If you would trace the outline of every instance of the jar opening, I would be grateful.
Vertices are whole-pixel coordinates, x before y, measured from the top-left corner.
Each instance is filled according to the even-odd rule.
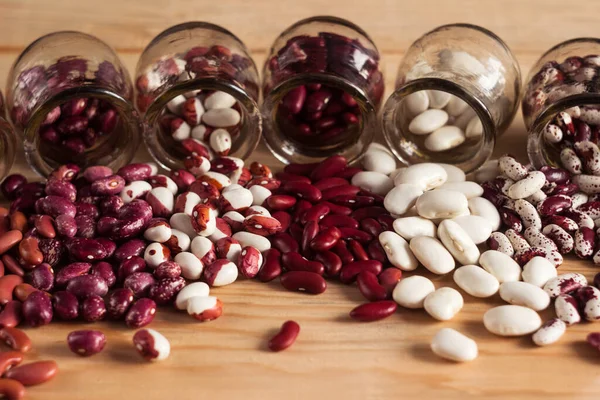
[[[245,159],[254,150],[260,137],[262,123],[257,104],[245,91],[231,82],[215,78],[197,78],[181,82],[174,85],[159,96],[155,100],[149,107],[146,116],[148,126],[144,137],[149,150],[155,159],[166,169],[182,168],[184,159],[189,156],[200,155],[209,160],[225,156],[231,156]]]
[[[265,137],[268,146],[281,161],[309,162],[316,161],[335,153],[341,154],[350,159],[360,156],[359,144],[368,144],[372,139],[375,128],[375,108],[360,88],[341,78],[323,74],[306,74],[294,76],[268,92],[263,109],[266,126]]]
[[[474,170],[484,163],[491,154],[495,140],[496,132],[490,113],[485,105],[461,86],[446,80],[434,78],[423,78],[414,80],[404,85],[393,94],[387,102],[384,109],[383,122],[385,126],[384,133],[387,143],[395,155],[407,164],[423,162],[437,162],[455,165],[467,172]]]
[[[24,132],[24,148],[26,157],[35,170],[45,176],[61,164],[74,163],[84,168],[93,165],[107,165],[117,169],[133,157],[139,143],[139,133],[141,129],[137,113],[127,100],[102,88],[86,87],[68,89],[54,96],[34,110]]]

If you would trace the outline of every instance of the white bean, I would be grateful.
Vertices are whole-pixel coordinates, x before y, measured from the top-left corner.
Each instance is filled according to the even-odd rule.
[[[469,236],[475,244],[480,244],[485,242],[490,236],[492,232],[492,226],[490,222],[483,217],[474,215],[467,215],[463,216],[457,217],[451,220],[456,222]]]
[[[450,328],[443,328],[438,331],[432,340],[431,344],[431,348],[434,353],[439,356],[446,359],[458,362],[472,361],[478,357],[478,348],[476,342],[470,338],[455,330]]]
[[[429,107],[433,109],[441,109],[447,106],[453,96],[449,93],[444,91],[434,90],[428,90],[427,92],[429,99]]]
[[[446,110],[450,116],[456,117],[460,115],[468,109],[469,105],[463,100],[460,97],[451,95],[451,99],[446,106]]]
[[[429,294],[424,301],[424,308],[427,313],[434,318],[441,321],[446,321],[451,319],[462,309],[464,302],[462,295],[455,289],[448,287],[442,287]]]
[[[522,276],[524,281],[538,287],[542,287],[551,279],[557,276],[556,268],[550,261],[543,257],[536,256],[529,261],[523,268]]]
[[[521,273],[521,269],[518,263],[506,254],[493,250],[488,250],[482,254],[479,260],[480,265],[487,271],[496,277],[500,283],[515,281],[519,281]]]
[[[468,202],[466,197],[462,193],[448,190],[435,190],[426,192],[417,199],[416,206],[419,215],[427,219],[452,218],[465,214],[465,210],[468,214]]]
[[[216,109],[222,109],[229,108],[233,107],[236,103],[236,99],[228,93],[220,91],[216,91],[205,98],[204,102],[204,106],[207,110]]]
[[[410,132],[416,135],[424,135],[429,134],[434,131],[444,126],[448,120],[448,115],[445,111],[436,109],[428,109],[415,117],[410,123],[408,127]]]
[[[440,189],[451,190],[461,192],[469,199],[480,197],[483,193],[483,188],[478,184],[474,182],[469,181],[461,182],[448,182],[448,181],[438,188]]]
[[[218,128],[222,128],[231,127],[236,125],[240,122],[241,118],[239,112],[234,109],[230,108],[217,108],[206,111],[202,117],[202,122],[212,127]]]
[[[382,151],[373,149],[369,149],[361,160],[362,164],[366,171],[370,171],[382,173],[388,175],[393,172],[396,168],[396,161],[394,157],[387,152]]]
[[[418,262],[410,249],[408,242],[400,236],[394,232],[388,231],[383,231],[378,238],[380,243],[385,252],[389,262],[394,266],[404,271],[412,271],[418,267]]]
[[[405,104],[408,112],[412,115],[417,115],[425,111],[429,108],[429,98],[426,91],[417,91],[407,96],[405,100]]]
[[[381,196],[385,196],[388,192],[394,188],[394,182],[388,176],[384,174],[379,172],[369,171],[361,171],[354,175],[351,180],[352,185],[358,186],[362,189],[366,190]]]
[[[438,227],[438,235],[443,244],[459,263],[463,265],[474,264],[478,261],[480,254],[479,250],[476,245],[465,230],[452,220],[443,220]]]
[[[262,236],[253,233],[240,231],[231,236],[235,239],[240,243],[241,247],[245,247],[249,246],[254,247],[261,252],[263,252],[271,248],[270,241],[266,238]]]
[[[424,191],[428,191],[436,188],[445,183],[448,176],[444,168],[434,163],[423,163],[412,165],[399,172],[394,179],[394,185],[405,184],[414,184]]]
[[[209,292],[210,288],[205,282],[195,282],[187,285],[179,292],[176,298],[175,303],[176,309],[183,310],[187,309],[188,300],[194,297],[204,297],[209,296]]]
[[[410,248],[417,260],[430,271],[436,274],[445,274],[451,271],[455,268],[455,261],[450,253],[437,239],[426,236],[414,237],[410,242]]]
[[[553,318],[545,323],[533,334],[532,339],[535,344],[539,346],[545,346],[557,342],[563,335],[566,331],[566,324],[558,318]]]
[[[462,182],[466,181],[466,176],[463,170],[451,164],[440,163],[436,163],[445,170],[447,174],[447,178],[446,182]]]
[[[423,193],[420,187],[413,184],[399,184],[388,192],[385,196],[384,201],[384,206],[388,212],[394,215],[402,215],[415,205],[417,200]]]
[[[180,265],[181,269],[181,276],[188,280],[196,280],[200,279],[204,267],[200,259],[193,254],[189,252],[181,252],[174,257],[174,261]]]
[[[394,231],[407,240],[411,240],[415,237],[422,236],[436,237],[437,231],[436,225],[430,220],[417,216],[413,217],[409,217],[397,218],[393,223],[393,227]]]
[[[484,315],[483,319],[484,325],[488,331],[500,336],[520,336],[530,334],[539,329],[542,323],[541,319],[537,313],[532,309],[516,305],[503,305],[488,310]]]
[[[499,289],[499,282],[494,276],[480,267],[475,265],[467,265],[457,268],[452,276],[456,284],[463,290],[472,296],[480,298],[485,298],[493,296]]]
[[[427,137],[424,142],[424,147],[433,152],[440,152],[449,150],[459,146],[466,140],[464,132],[458,127],[450,125],[446,125],[436,130]]]
[[[467,125],[465,130],[465,134],[466,138],[474,138],[481,137],[483,134],[483,125],[480,118],[477,116],[475,116],[471,119],[470,119]]]
[[[508,191],[508,196],[513,199],[522,199],[531,196],[538,191],[542,189],[546,181],[546,178],[544,173],[540,171],[532,171],[524,178],[512,184]]]
[[[524,306],[532,309],[536,311],[540,311],[546,309],[550,303],[550,298],[546,292],[538,286],[525,282],[513,281],[515,282],[505,282],[501,284],[499,289],[500,297],[505,301],[511,304]]]
[[[406,308],[415,309],[423,308],[425,299],[429,294],[435,291],[435,287],[431,281],[425,277],[418,275],[414,275],[409,277],[401,279],[396,285],[392,294],[393,299],[401,306]]]
[[[491,225],[493,232],[499,229],[501,222],[500,215],[493,203],[486,199],[482,197],[476,197],[468,200],[468,205],[471,215],[480,216],[486,219]]]

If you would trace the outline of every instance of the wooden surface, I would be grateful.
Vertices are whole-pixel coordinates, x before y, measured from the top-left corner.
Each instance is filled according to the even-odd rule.
[[[363,301],[356,288],[332,283],[324,294],[317,297],[285,292],[276,281],[269,284],[243,281],[212,291],[225,303],[223,317],[211,323],[197,324],[185,314],[161,310],[151,327],[159,330],[172,342],[171,358],[155,365],[140,361],[131,344],[132,332],[119,324],[53,324],[45,328],[27,330],[35,345],[27,360],[53,358],[60,364],[60,374],[52,382],[27,390],[30,399],[250,399],[343,399],[424,398],[441,399],[596,398],[600,392],[599,380],[600,354],[591,350],[583,341],[588,332],[600,329],[600,325],[582,324],[570,328],[559,344],[537,349],[528,337],[512,339],[497,338],[483,329],[482,315],[489,307],[503,303],[498,297],[483,302],[464,294],[466,304],[459,316],[449,323],[435,322],[422,311],[401,310],[385,321],[363,325],[350,320],[347,312]],[[516,53],[525,77],[530,66],[548,47],[568,38],[597,35],[598,0],[571,4],[562,0],[458,0],[454,1],[424,0],[384,0],[357,2],[338,0],[271,1],[267,0],[171,1],[0,0],[0,87],[4,88],[9,67],[20,51],[36,37],[56,30],[71,29],[95,34],[116,48],[132,72],[140,52],[154,35],[174,24],[190,20],[204,20],[224,25],[245,41],[260,66],[268,48],[279,32],[300,18],[325,13],[349,18],[370,33],[382,52],[388,95],[403,51],[424,32],[444,23],[469,22],[484,26],[500,35]],[[458,365],[436,358],[429,349],[430,339],[440,327],[453,327],[476,339],[481,356],[470,364]],[[70,354],[64,341],[69,331],[84,328],[102,329],[108,336],[108,345],[102,354],[86,359]],[[299,321],[302,330],[294,347],[276,355],[265,350],[265,342],[287,318]],[[508,149],[525,161],[525,132],[520,114],[498,146],[497,155]],[[560,268],[560,272],[579,271],[591,279],[598,269],[589,263],[568,259]],[[274,160],[262,146],[252,159],[275,164]],[[451,276],[434,278],[436,287],[452,285]],[[21,158],[14,170],[28,171]],[[147,158],[143,150],[138,159]]]

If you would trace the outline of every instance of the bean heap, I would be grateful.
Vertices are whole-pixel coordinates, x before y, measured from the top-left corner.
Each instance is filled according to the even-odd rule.
[[[353,39],[330,32],[321,32],[316,36],[297,36],[289,39],[286,44],[266,63],[266,67],[271,74],[272,79],[267,81],[263,90],[265,95],[282,82],[296,74],[315,73],[328,73],[343,77],[364,90],[376,107],[380,104],[384,89],[383,77],[379,67],[379,56],[377,51],[364,46],[358,39]],[[318,134],[319,140],[329,142],[336,141],[354,127],[360,124],[361,112],[355,99],[349,94],[341,90],[325,86],[319,83],[296,86],[286,94],[277,110],[277,121],[280,130],[297,140],[314,143],[314,136]]]
[[[408,131],[415,136],[425,137],[423,144],[428,151],[435,152],[440,152],[453,149],[461,145],[467,140],[477,140],[483,135],[483,127],[481,121],[470,106],[460,98],[444,91],[428,90],[414,92],[406,98],[404,106],[406,114],[412,116],[408,126]]]

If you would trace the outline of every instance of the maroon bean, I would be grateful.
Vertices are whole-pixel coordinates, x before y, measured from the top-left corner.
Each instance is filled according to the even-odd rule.
[[[173,261],[165,261],[157,266],[153,273],[155,278],[159,279],[168,278],[176,278],[180,276],[182,271],[181,270],[181,266],[177,263]]]
[[[90,166],[83,171],[82,175],[90,184],[97,180],[111,176],[113,173],[112,169],[106,166]]]
[[[292,252],[299,252],[299,246],[297,242],[290,234],[286,233],[278,233],[271,236],[269,239],[273,248],[275,248],[283,253]]]
[[[41,211],[45,214],[49,215],[54,218],[56,218],[61,215],[67,215],[75,218],[76,212],[76,208],[74,204],[69,200],[65,198],[57,196],[51,195],[40,199],[35,203],[38,204],[39,203]]]
[[[186,282],[184,278],[180,277],[173,278],[165,278],[161,279],[151,286],[148,293],[148,297],[155,301],[156,305],[163,305],[167,304],[172,303],[179,292],[185,286]]]
[[[92,239],[92,238],[96,237],[96,221],[91,216],[85,215],[77,215],[75,219],[77,227],[77,232],[76,236],[84,238]]]
[[[267,282],[271,281],[280,275],[282,270],[280,262],[281,256],[281,252],[275,248],[271,248],[264,253],[264,262],[262,267],[259,271],[257,275],[258,279],[262,282]]]
[[[554,224],[559,226],[563,229],[568,232],[573,232],[578,229],[578,224],[573,220],[565,216],[561,215],[552,215],[544,218],[544,226],[547,225]]]
[[[314,257],[314,261],[320,262],[324,267],[325,271],[324,275],[329,278],[333,278],[338,276],[340,271],[342,267],[342,261],[338,255],[331,251],[325,251],[321,252],[317,252]]]
[[[306,86],[301,85],[294,88],[287,92],[282,101],[281,106],[288,110],[292,114],[298,114],[302,110],[306,97]]]
[[[285,172],[278,172],[275,176],[276,179],[281,182],[284,181],[291,181],[302,182],[310,184],[311,180],[308,178],[304,176],[292,174]]]
[[[77,176],[80,171],[80,167],[74,164],[66,164],[58,167],[50,174],[49,179],[56,179],[60,180],[73,181]]]
[[[548,197],[542,201],[536,206],[537,210],[541,216],[550,216],[561,212],[568,209],[572,207],[572,201],[570,197],[563,195],[556,195]]]
[[[18,285],[23,283],[23,279],[17,275],[7,275],[0,277],[0,304],[3,305],[14,299],[13,298],[13,294],[14,288]]]
[[[347,166],[347,160],[343,156],[335,155],[337,156],[332,156],[320,162],[312,171],[310,177],[312,181],[318,181],[323,179],[332,177],[336,176],[344,170]],[[318,93],[322,93],[322,91],[318,91],[313,93],[310,97],[316,96]]]
[[[341,260],[343,265],[349,264],[350,263],[354,261],[354,257],[352,253],[348,250],[346,242],[342,240],[341,240],[336,243],[336,245],[330,250],[332,251],[337,255],[339,256]]]
[[[141,239],[130,239],[124,243],[115,250],[114,256],[115,260],[119,262],[123,262],[133,257],[140,256],[144,251],[146,246],[146,242]]]
[[[183,169],[178,170],[172,170],[169,176],[175,182],[178,187],[179,191],[182,192],[188,190],[189,186],[196,180],[195,176],[189,172]]]
[[[562,184],[566,184],[569,180],[570,176],[569,172],[565,170],[560,168],[556,168],[548,166],[542,166],[539,170],[544,173],[544,174],[548,183]]]
[[[280,222],[281,226],[281,231],[285,233],[288,229],[288,228],[292,221],[292,218],[290,214],[284,211],[279,211],[272,213],[272,217],[276,219]]]
[[[6,270],[7,271],[13,274],[18,276],[23,277],[25,273],[23,269],[15,258],[8,254],[4,254],[1,258],[1,260]]]
[[[357,241],[355,240],[347,240],[347,245],[349,249],[352,253],[357,261],[364,261],[369,260],[369,257],[363,246]]]
[[[375,204],[375,198],[370,196],[355,195],[357,196],[337,196],[329,200],[335,204],[336,204],[352,208],[353,209],[362,208],[366,208]]]
[[[67,338],[67,343],[71,351],[76,354],[86,357],[91,356],[100,352],[103,350],[106,344],[106,337],[102,332],[93,330],[81,330],[70,332]]]
[[[309,251],[309,247],[311,243],[317,236],[319,232],[319,224],[315,221],[309,221],[304,227],[302,233],[301,248],[303,253],[307,253]],[[327,250],[329,249],[324,249]]]
[[[286,321],[282,326],[279,332],[269,340],[268,346],[270,350],[276,352],[284,350],[288,348],[295,342],[300,331],[300,325],[294,321]]]
[[[8,302],[4,307],[0,313],[0,328],[15,327],[19,325],[22,319],[22,305],[21,301],[14,300]]]
[[[27,281],[36,289],[46,291],[50,291],[53,287],[55,278],[53,269],[49,264],[44,263],[37,266],[31,271],[29,273],[27,277]]]
[[[591,332],[593,333],[589,333],[586,339],[587,342],[595,349],[600,351],[600,332]]]
[[[513,257],[516,262],[522,267],[535,257],[540,257],[547,258],[548,252],[543,248],[535,247],[531,247],[516,253]]]
[[[281,259],[284,268],[289,271],[307,271],[322,275],[324,274],[324,265],[317,261],[310,261],[304,257],[300,253],[294,252],[289,252],[282,254]]]
[[[288,229],[289,234],[291,235],[293,239],[300,243],[302,242],[302,239],[304,230],[300,223],[292,223]]]
[[[138,328],[142,327],[151,323],[154,318],[156,311],[156,304],[153,300],[146,298],[142,298],[133,303],[126,314],[125,319],[126,324],[130,328]]]
[[[301,218],[301,224],[305,224],[310,221],[318,222],[324,218],[329,212],[329,207],[326,205],[321,203],[313,206],[309,209],[304,212]]]
[[[368,271],[361,271],[357,276],[357,285],[362,295],[368,300],[372,302],[381,300],[385,300],[389,296],[386,287],[382,285],[379,281],[377,276],[373,273]]]
[[[310,242],[310,248],[315,251],[326,251],[331,249],[337,242],[341,238],[342,234],[340,230],[337,227],[333,226],[320,231]]]
[[[119,211],[124,204],[123,199],[119,196],[107,196],[100,199],[99,207],[101,211],[103,216],[116,217]]]
[[[369,218],[378,218],[384,215],[389,215],[387,211],[384,207],[378,206],[372,206],[368,207],[360,208],[352,212],[351,216],[355,219],[360,222],[364,219]]]
[[[111,288],[116,282],[116,276],[114,272],[111,264],[107,262],[98,262],[91,267],[90,271],[89,271],[91,275],[95,275],[100,277],[106,282],[108,287]]]
[[[321,200],[322,194],[320,190],[315,187],[311,184],[295,181],[288,181],[283,184],[282,187],[283,192],[295,195],[296,197],[304,199],[312,203],[315,203]]]
[[[77,298],[82,299],[92,295],[103,296],[107,294],[108,288],[106,281],[98,276],[92,275],[84,275],[80,276],[76,276],[69,281],[65,290],[74,294]]]
[[[109,239],[100,237],[95,240],[105,249],[106,253],[106,258],[111,258],[114,253],[117,247],[117,244]]]
[[[376,219],[372,218],[365,218],[360,221],[360,225],[361,229],[368,233],[369,233],[375,237],[376,237],[380,236],[378,235],[383,232],[383,228],[379,222]]]
[[[101,196],[116,195],[122,191],[125,186],[125,179],[118,175],[112,175],[107,177],[106,177],[95,180],[92,184],[90,189],[92,194]]]
[[[382,300],[380,301],[363,304],[353,309],[350,313],[350,317],[361,322],[370,322],[380,320],[390,316],[397,310],[397,305],[395,301],[389,300]]]
[[[312,294],[321,294],[326,290],[327,284],[323,277],[316,273],[305,271],[290,271],[281,276],[280,280],[282,285],[286,290],[293,291],[303,291]]]
[[[131,289],[125,288],[120,288],[112,291],[107,295],[106,302],[107,314],[109,318],[116,320],[123,318],[127,312],[132,303],[134,299],[134,295]]]
[[[144,259],[138,256],[134,256],[122,262],[119,266],[117,272],[117,278],[119,282],[122,282],[130,275],[137,272],[143,272],[146,268],[146,263]]]
[[[104,301],[101,296],[95,295],[91,295],[84,298],[80,306],[80,313],[84,321],[89,322],[95,322],[104,319],[106,312],[106,307]]]
[[[348,184],[344,186],[338,186],[324,190],[322,193],[322,200],[334,202],[332,200],[337,197],[344,196],[356,196],[360,190],[359,187]],[[338,203],[333,202],[336,204]]]
[[[76,319],[79,315],[79,302],[77,298],[72,293],[65,291],[59,291],[54,293],[53,298],[53,307],[54,313],[59,319],[64,320],[72,320]]]
[[[117,221],[112,224],[106,235],[109,239],[116,240],[129,239],[139,234],[144,230],[146,225],[152,217],[152,208],[148,203],[140,199],[136,199],[120,208],[117,217]]]
[[[133,292],[134,296],[139,298],[147,296],[149,292],[151,287],[156,283],[156,281],[152,274],[147,272],[135,272],[125,278],[123,285],[124,288],[128,288]]]
[[[318,204],[323,204],[328,206],[330,210],[330,215],[341,215],[348,216],[352,213],[352,209],[348,207],[337,205],[332,203],[328,201],[322,201]]]
[[[359,172],[362,172],[362,169],[357,167],[348,167],[338,174],[337,173],[337,177],[349,180],[355,175]]]
[[[337,187],[349,185],[348,181],[345,179],[337,177],[328,177],[330,178],[325,178],[318,181],[313,184],[317,188],[322,191]]]
[[[292,163],[284,166],[284,172],[296,175],[306,176],[310,176],[312,172],[320,163],[316,163],[296,164]]]
[[[384,231],[393,231],[393,223],[395,220],[395,218],[388,214],[383,214],[377,217],[377,222],[379,222],[381,226]]]
[[[330,227],[334,226],[340,228],[345,227],[357,229],[359,226],[359,222],[355,219],[349,216],[341,215],[333,215],[331,214],[324,217],[320,222],[320,227]]]
[[[523,224],[518,214],[512,210],[502,206],[499,210],[502,222],[507,229],[511,229],[519,233],[523,231]]]
[[[79,216],[87,216],[95,220],[95,219],[99,218],[100,214],[100,213],[97,206],[93,204],[78,202],[77,202],[73,204],[75,204],[77,211],[76,217]]]
[[[373,239],[372,235],[366,232],[357,229],[351,228],[343,227],[339,229],[342,239],[353,239],[358,241],[362,243],[367,243]]]
[[[52,321],[53,313],[52,303],[48,294],[42,291],[36,291],[29,295],[22,305],[22,313],[24,321],[30,326],[35,327],[48,324]]]
[[[378,261],[374,260],[368,260],[366,261],[355,261],[351,263],[344,265],[340,273],[340,282],[345,284],[349,284],[353,282],[358,274],[363,271],[367,271],[371,272],[376,275],[380,274],[382,270],[382,263]]]
[[[276,211],[283,211],[291,208],[296,204],[296,200],[294,197],[287,195],[270,195],[265,201],[269,208]]]
[[[56,229],[58,234],[65,237],[70,238],[74,237],[77,233],[77,222],[73,216],[65,215],[60,215],[55,219]]]
[[[54,222],[52,218],[46,215],[38,215],[34,217],[34,226],[37,230],[40,235],[46,238],[54,238],[56,235],[56,231],[54,227]]]
[[[102,260],[106,258],[108,254],[105,248],[101,243],[94,239],[84,238],[73,238],[66,241],[65,245],[69,253],[73,259],[86,262],[84,261]]]
[[[297,223],[301,223],[302,220],[304,216],[305,212],[312,208],[312,203],[306,200],[302,199],[296,203],[292,217],[293,222]]]
[[[579,191],[579,187],[574,183],[567,183],[569,184],[558,185],[548,192],[547,194],[552,196],[553,195],[557,195],[561,194],[563,195],[570,196],[578,192]]]
[[[23,175],[17,174],[13,174],[6,177],[0,186],[0,190],[6,199],[11,200],[15,200],[18,196],[23,186],[27,183],[27,179]]]
[[[151,176],[152,176],[152,168],[149,164],[145,163],[134,163],[121,167],[116,173],[128,182],[143,180],[145,180]]]
[[[61,197],[66,199],[71,202],[75,201],[77,197],[77,191],[75,187],[71,182],[58,180],[50,180],[46,183],[45,190],[46,195],[53,196]]]

